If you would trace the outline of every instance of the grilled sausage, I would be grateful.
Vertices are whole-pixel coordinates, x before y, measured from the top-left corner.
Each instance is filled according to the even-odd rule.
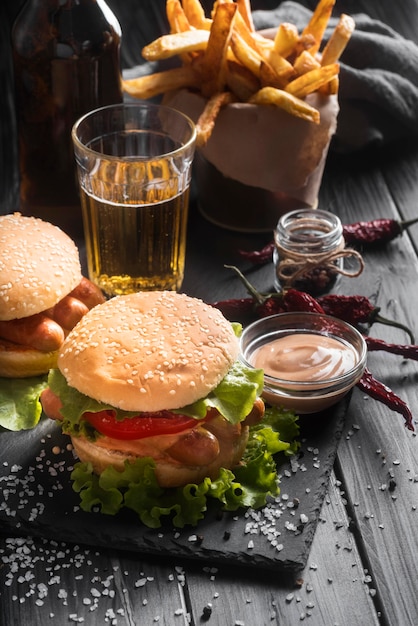
[[[73,291],[68,295],[81,301],[90,309],[97,305],[102,303],[105,301],[105,297],[99,288],[86,278],[82,277],[81,281]]]
[[[63,328],[68,331],[73,328],[89,310],[88,306],[80,300],[71,296],[66,296],[54,306],[51,313],[51,317]]]
[[[185,465],[196,466],[204,466],[213,462],[219,454],[220,449],[218,440],[214,435],[204,428],[197,427],[184,434],[180,435],[177,441],[169,448],[166,451],[171,457]]]
[[[55,321],[43,313],[40,313],[24,318],[6,321],[0,321],[0,337],[19,345],[28,346],[44,352],[56,351],[61,345],[65,337],[63,328]]]

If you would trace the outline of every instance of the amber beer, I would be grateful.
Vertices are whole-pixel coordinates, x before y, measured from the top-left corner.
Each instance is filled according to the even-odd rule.
[[[151,289],[178,290],[182,284],[184,273],[189,191],[189,187],[182,193],[165,201],[138,205],[110,203],[88,194],[84,189],[80,190],[86,239],[87,260],[90,278],[109,295],[116,295]]]
[[[153,104],[126,104],[103,107],[86,115],[73,126],[73,138],[80,188],[89,277],[109,296],[120,295],[141,290],[179,290],[183,281],[185,261],[189,192],[196,134],[195,126],[187,116],[171,108]]]

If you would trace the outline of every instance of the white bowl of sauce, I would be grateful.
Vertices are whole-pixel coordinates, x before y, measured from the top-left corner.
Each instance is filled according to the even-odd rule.
[[[319,412],[340,401],[359,380],[365,369],[367,354],[366,344],[362,336],[353,326],[334,317],[316,313],[284,313],[261,319],[248,326],[243,332],[240,341],[240,358],[247,366],[264,369],[264,387],[263,396],[266,402],[288,409],[300,414],[306,414]]]

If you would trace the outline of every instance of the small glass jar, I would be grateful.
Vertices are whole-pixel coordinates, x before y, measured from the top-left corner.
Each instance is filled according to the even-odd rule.
[[[326,293],[335,287],[343,269],[345,244],[341,221],[337,216],[326,211],[315,209],[301,209],[287,213],[281,217],[274,232],[275,247],[273,256],[275,271],[275,288],[279,291],[290,288],[294,288],[308,293],[315,297]]]

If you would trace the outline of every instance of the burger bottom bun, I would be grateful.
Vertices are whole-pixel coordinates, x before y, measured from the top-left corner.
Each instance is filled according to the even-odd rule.
[[[190,483],[200,483],[207,477],[213,480],[217,478],[221,467],[231,469],[239,463],[242,457],[248,441],[248,426],[237,425],[231,428],[229,424],[225,431],[225,438],[217,429],[216,438],[219,444],[218,451],[215,458],[210,463],[190,465],[170,456],[169,450],[166,450],[154,460],[156,464],[155,473],[157,481],[162,488],[167,488],[183,486]],[[94,473],[101,474],[107,467],[112,466],[119,471],[123,471],[125,460],[133,462],[142,456],[148,456],[120,450],[115,448],[111,449],[100,445],[100,439],[95,442],[90,441],[83,437],[71,437],[75,453],[81,462],[88,462],[92,464]],[[182,436],[188,435],[179,435],[179,441]]]
[[[22,346],[0,339],[0,377],[11,378],[27,378],[47,374],[50,369],[56,367],[58,354],[58,351],[46,352],[42,352],[33,348]]]

